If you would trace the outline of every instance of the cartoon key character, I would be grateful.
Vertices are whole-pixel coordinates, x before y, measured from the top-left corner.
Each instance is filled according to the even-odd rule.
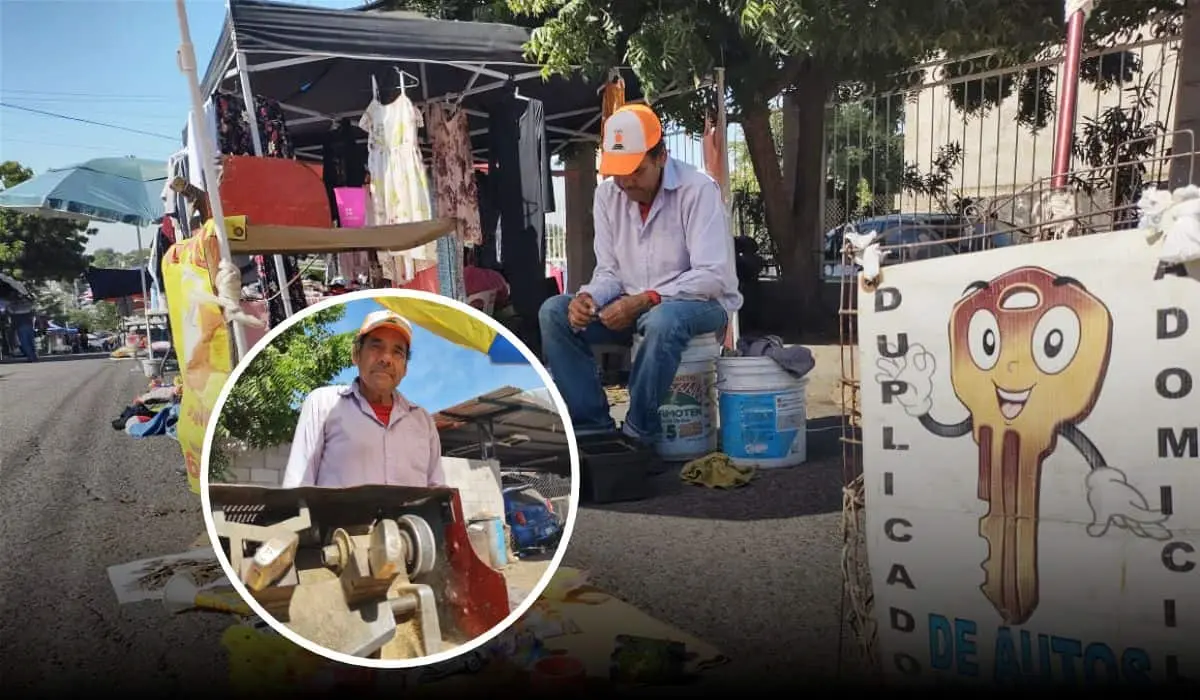
[[[1124,472],[1107,465],[1099,449],[1079,427],[1097,403],[1109,364],[1113,320],[1107,307],[1073,278],[1059,276],[1039,267],[1029,266],[1013,270],[986,282],[971,283],[952,310],[949,327],[950,377],[954,392],[970,415],[954,425],[942,423],[930,416],[935,358],[920,345],[911,345],[902,358],[879,358],[877,381],[902,381],[907,387],[897,401],[933,435],[951,438],[971,434],[978,447],[978,498],[988,503],[988,513],[980,519],[980,534],[990,545],[982,591],[1007,624],[1021,624],[1030,618],[1038,605],[1037,533],[1042,462],[1055,451],[1060,436],[1075,447],[1090,467],[1085,484],[1094,521],[1086,527],[1090,536],[1101,537],[1113,526],[1150,539],[1165,540],[1172,535],[1163,525],[1168,516],[1150,508],[1145,496],[1127,482]]]

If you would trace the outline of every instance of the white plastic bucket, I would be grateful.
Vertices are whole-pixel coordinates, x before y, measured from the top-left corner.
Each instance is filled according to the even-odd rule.
[[[804,463],[807,457],[806,422],[806,378],[797,378],[789,374],[769,357],[729,357],[716,360],[721,445],[723,450],[737,465],[765,468],[791,467]]]
[[[142,359],[141,362],[144,376],[148,378],[154,378],[158,373],[159,361],[154,359]]]
[[[692,339],[681,355],[681,361],[668,395],[659,408],[662,431],[656,447],[660,456],[667,461],[688,461],[717,450],[718,444],[716,398],[715,394],[716,362],[722,350],[714,334],[705,334]],[[634,342],[631,355],[636,358],[641,342],[640,335]]]

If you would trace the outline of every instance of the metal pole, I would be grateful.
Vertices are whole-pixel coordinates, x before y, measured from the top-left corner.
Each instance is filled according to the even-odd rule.
[[[1071,163],[1079,78],[1080,61],[1086,15],[1085,10],[1077,10],[1069,17],[1065,54],[1059,98],[1058,113],[1054,147],[1052,178],[1052,188],[1058,191],[1065,188]]]
[[[197,143],[206,191],[218,182],[214,155],[216,148],[209,130],[203,126],[203,102],[196,70],[195,50],[191,40],[184,0],[175,0],[181,35],[181,43],[178,54],[180,68],[187,78],[190,91],[193,122],[197,125],[196,132],[189,137],[198,139]],[[219,192],[210,192],[208,197],[221,258],[226,263],[233,264],[226,231],[223,210]],[[248,348],[244,330],[241,324],[233,323],[233,333],[238,357],[244,357]]]
[[[143,314],[146,325],[146,341],[147,359],[153,359],[151,332],[150,311],[150,299],[146,283],[146,275],[147,265],[143,264],[139,266],[139,272],[143,301]],[[142,241],[140,224],[135,226],[139,254],[145,253]]]
[[[733,248],[734,231],[732,229],[733,216],[732,211],[731,180],[729,169],[728,146],[728,132],[725,73],[725,67],[720,67],[715,69],[717,120],[716,128],[723,146],[720,150],[721,172],[721,179],[719,183],[724,200],[727,216],[727,227],[730,233],[729,246]],[[735,349],[740,336],[739,315],[736,311],[730,317],[730,338]]]
[[[262,157],[264,152],[259,131],[255,105],[244,55],[236,46],[236,37],[233,37],[236,65],[239,77],[239,81],[254,149],[256,157]],[[273,261],[280,289],[280,293],[286,316],[292,316],[293,310],[288,292],[289,283],[282,254],[274,254]]]

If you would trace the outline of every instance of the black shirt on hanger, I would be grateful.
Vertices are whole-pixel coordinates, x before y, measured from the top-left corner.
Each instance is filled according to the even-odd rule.
[[[549,159],[545,135],[544,111],[541,101],[522,99],[510,94],[493,99],[488,112],[490,147],[488,180],[492,182],[494,195],[500,211],[500,238],[497,253],[511,291],[512,305],[521,319],[518,331],[521,338],[536,354],[540,354],[540,336],[537,323],[538,310],[546,298],[544,255],[544,237],[547,191],[553,200],[552,188],[547,187]]]

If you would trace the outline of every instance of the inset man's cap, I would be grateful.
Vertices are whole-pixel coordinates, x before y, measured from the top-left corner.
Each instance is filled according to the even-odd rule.
[[[604,123],[599,173],[604,176],[620,176],[632,174],[638,167],[648,151],[658,145],[663,138],[661,122],[653,110],[644,104],[627,104],[617,109]]]
[[[412,337],[412,328],[410,323],[400,315],[390,310],[377,310],[368,314],[356,335],[356,340],[360,340],[370,333],[379,330],[389,330],[402,336],[406,345],[411,345]]]

